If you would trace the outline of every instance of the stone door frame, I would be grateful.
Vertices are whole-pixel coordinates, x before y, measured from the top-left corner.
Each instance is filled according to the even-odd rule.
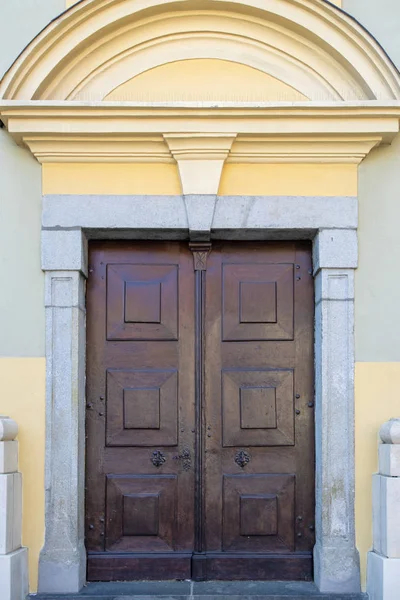
[[[354,491],[355,486],[354,463],[354,271],[357,266],[357,197],[186,196],[70,196],[54,195],[43,198],[42,239],[42,268],[45,273],[46,342],[46,376],[45,543],[39,562],[39,592],[78,592],[86,581],[86,559],[84,523],[85,455],[85,281],[91,271],[87,261],[87,246],[90,239],[178,239],[285,240],[308,239],[313,241],[313,270],[315,278],[315,431],[316,453],[316,543],[314,551],[315,583],[322,592],[360,592],[359,558],[355,545]]]

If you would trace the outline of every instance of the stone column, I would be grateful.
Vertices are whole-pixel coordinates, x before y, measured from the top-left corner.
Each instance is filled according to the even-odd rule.
[[[21,547],[22,505],[22,477],[18,470],[18,442],[14,440],[18,432],[18,426],[14,421],[4,416],[0,416],[0,596],[1,600],[25,600],[28,593],[28,549]]]
[[[84,544],[84,484],[85,412],[85,276],[87,271],[85,241],[80,231],[44,231],[42,239],[42,266],[45,272],[46,340],[46,430],[45,483],[45,543],[40,555],[39,574],[39,591],[43,593],[78,592],[86,581],[86,554]],[[56,266],[65,270],[53,270]]]
[[[373,551],[368,554],[367,585],[367,590],[370,600],[398,600],[400,596],[400,419],[393,419],[383,425],[380,431],[380,436],[383,443],[379,447],[379,473],[373,476]]]
[[[359,556],[355,546],[354,479],[354,269],[357,265],[357,239],[355,230],[320,230],[314,242],[315,300],[315,363],[316,399],[315,403],[316,437],[316,543],[314,551],[314,568],[316,584],[322,592],[348,593],[360,591]]]

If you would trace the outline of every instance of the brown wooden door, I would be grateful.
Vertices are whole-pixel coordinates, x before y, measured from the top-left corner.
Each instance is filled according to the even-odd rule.
[[[312,575],[312,547],[314,542],[313,333],[313,286],[309,245],[300,243],[214,243],[207,261],[203,248],[195,248],[195,262],[186,243],[121,243],[99,242],[91,246],[87,299],[88,313],[86,527],[89,580],[177,579],[310,579]]]
[[[314,543],[314,481],[313,296],[310,248],[302,244],[236,244],[215,244],[208,259],[205,296],[205,385],[204,420],[206,424],[204,471],[205,501],[206,578],[211,579],[312,579],[312,550]]]
[[[190,578],[194,533],[194,326],[193,322],[194,288],[193,258],[186,244],[132,243],[94,243],[90,250],[90,270],[87,292],[87,392],[86,545],[88,553],[88,580],[173,579]]]

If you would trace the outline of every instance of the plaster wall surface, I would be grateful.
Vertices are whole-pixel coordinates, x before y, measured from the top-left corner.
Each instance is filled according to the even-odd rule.
[[[388,418],[400,416],[400,346],[398,342],[400,326],[399,304],[400,300],[400,285],[398,275],[400,259],[399,223],[400,219],[400,180],[398,166],[400,159],[400,141],[398,137],[390,147],[375,150],[359,165],[359,227],[358,231],[359,247],[359,267],[356,273],[355,331],[356,351],[356,518],[357,543],[360,553],[363,581],[366,575],[366,552],[372,548],[372,474],[378,471],[378,433],[380,427]],[[399,69],[400,65],[400,39],[398,35],[398,24],[400,20],[400,5],[398,0],[385,0],[381,3],[362,0],[343,0],[343,8],[363,24],[386,50]]]
[[[1,11],[2,27],[0,39],[0,79],[24,48],[48,23],[58,15],[65,10],[65,0],[13,0],[9,2],[2,0],[1,5]]]
[[[0,266],[2,281],[0,300],[0,413],[9,415],[18,422],[20,447],[19,458],[19,468],[23,476],[23,522],[22,543],[29,548],[30,584],[32,592],[36,589],[38,556],[43,543],[44,523],[44,411],[45,389],[44,332],[44,278],[40,266],[41,180],[41,167],[28,151],[18,147],[4,129],[0,131]],[[17,56],[36,34],[52,19],[65,9],[65,0],[14,0],[1,2],[2,31],[0,38],[0,78],[10,66]]]

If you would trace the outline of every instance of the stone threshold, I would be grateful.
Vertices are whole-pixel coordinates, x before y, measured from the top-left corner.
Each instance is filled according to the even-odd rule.
[[[91,583],[84,587],[82,591],[76,594],[31,594],[30,600],[188,600],[329,600],[366,600],[368,595],[360,593],[356,594],[344,593],[323,593],[318,590],[313,583],[299,582],[221,582],[163,581],[165,582],[139,582]]]

